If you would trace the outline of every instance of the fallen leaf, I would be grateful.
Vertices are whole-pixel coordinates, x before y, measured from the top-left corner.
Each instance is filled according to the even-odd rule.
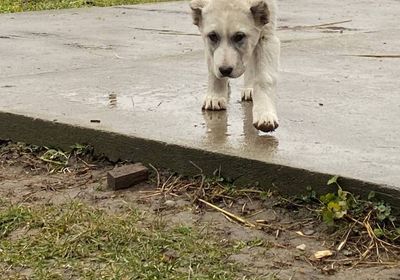
[[[328,257],[333,255],[333,251],[329,250],[321,250],[323,251],[318,251],[314,253],[314,257],[317,259],[320,259]]]

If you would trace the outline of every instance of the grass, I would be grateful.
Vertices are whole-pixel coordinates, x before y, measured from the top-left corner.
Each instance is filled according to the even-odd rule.
[[[128,208],[118,213],[109,213],[92,207],[83,203],[73,202],[65,205],[54,206],[44,205],[32,207],[20,205],[3,205],[0,209],[0,273],[7,279],[172,279],[234,279],[236,266],[226,261],[229,254],[234,251],[234,245],[220,244],[205,231],[181,226],[168,227],[161,221],[156,219],[150,224],[145,223],[143,214]]]
[[[8,279],[25,279],[20,275],[27,272],[34,279],[57,279],[61,278],[84,279],[237,279],[237,275],[245,274],[246,269],[235,263],[227,261],[229,256],[246,247],[269,247],[275,245],[261,240],[221,244],[218,240],[219,236],[208,232],[197,225],[193,227],[169,227],[153,215],[140,213],[128,208],[118,213],[109,213],[79,202],[58,206],[38,205],[34,206],[10,205],[0,199],[0,272]],[[277,195],[265,188],[239,188],[220,176],[212,178],[201,175],[189,178],[158,170],[152,165],[154,171],[151,179],[157,188],[152,191],[147,191],[143,197],[184,197],[192,202],[198,210],[212,208],[224,214],[227,219],[242,225],[260,229],[269,234],[289,233],[297,230],[299,225],[310,226],[310,218],[312,226],[323,232],[327,242],[325,246],[337,255],[325,261],[306,261],[317,269],[323,269],[328,263],[338,261],[336,268],[380,265],[397,266],[400,254],[400,226],[398,213],[393,211],[392,207],[371,192],[364,200],[341,187],[338,175],[329,180],[325,194],[319,195],[310,188],[307,194],[294,197],[285,197]],[[25,170],[79,174],[107,163],[107,159],[95,157],[92,146],[75,145],[66,151],[50,148],[0,141],[0,164],[22,165]],[[230,207],[245,197],[250,200],[264,200],[274,207],[295,213],[306,208],[308,215],[299,217],[293,224],[277,221],[270,223],[255,219],[252,213]]]
[[[11,13],[27,11],[49,10],[52,9],[78,8],[85,7],[97,6],[101,7],[119,5],[126,5],[158,2],[169,1],[171,0],[0,0],[0,13]]]

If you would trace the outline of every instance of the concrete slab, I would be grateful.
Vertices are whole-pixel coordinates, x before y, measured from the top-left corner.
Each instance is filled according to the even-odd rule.
[[[165,3],[149,5],[80,9],[0,15],[0,138],[7,137],[26,141],[59,144],[89,141],[117,157],[157,161],[161,165],[179,169],[199,167],[207,172],[220,168],[233,179],[243,178],[274,184],[290,192],[304,190],[307,185],[323,184],[330,174],[338,174],[349,179],[349,187],[363,194],[374,188],[392,198],[400,200],[396,190],[400,188],[400,98],[399,89],[400,59],[385,57],[364,57],[358,55],[380,55],[397,54],[400,47],[400,27],[396,24],[400,8],[400,1],[346,0],[340,3],[318,0],[281,0],[279,35],[282,41],[282,57],[278,107],[281,125],[275,134],[261,134],[252,127],[250,105],[239,102],[241,81],[235,81],[227,112],[202,112],[200,108],[206,87],[206,70],[201,39],[191,21],[186,2]],[[39,118],[47,122],[21,117]]]

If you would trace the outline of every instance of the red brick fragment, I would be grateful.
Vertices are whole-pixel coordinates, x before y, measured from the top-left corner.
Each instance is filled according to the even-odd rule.
[[[125,189],[147,180],[149,175],[149,170],[145,166],[140,163],[124,165],[123,166],[117,167],[107,173],[107,179],[108,187],[114,190]]]

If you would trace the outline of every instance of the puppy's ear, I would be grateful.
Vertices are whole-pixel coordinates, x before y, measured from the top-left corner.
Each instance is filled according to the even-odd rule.
[[[269,22],[270,14],[267,3],[263,0],[259,0],[257,1],[252,1],[250,10],[254,18],[255,22],[257,26],[263,26]]]
[[[192,11],[193,24],[200,26],[201,22],[202,14],[202,10],[206,5],[208,2],[208,0],[192,0],[190,3],[190,7]]]

